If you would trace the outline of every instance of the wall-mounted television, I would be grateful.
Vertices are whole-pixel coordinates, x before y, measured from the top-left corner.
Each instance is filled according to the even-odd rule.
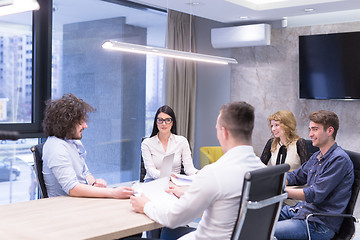
[[[360,32],[349,32],[347,33],[326,34],[316,35],[299,36],[299,76],[300,98],[311,99],[360,99]]]

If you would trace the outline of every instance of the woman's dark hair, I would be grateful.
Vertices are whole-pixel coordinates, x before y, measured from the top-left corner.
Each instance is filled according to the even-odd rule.
[[[175,135],[177,134],[176,127],[176,120],[174,111],[167,105],[163,105],[165,106],[161,106],[157,111],[155,115],[153,127],[153,129],[150,137],[156,136],[159,131],[158,127],[157,126],[157,118],[160,113],[164,113],[169,115],[172,119],[173,125],[171,129],[171,133],[175,134]]]
[[[47,136],[55,136],[59,138],[65,138],[68,134],[72,132],[76,125],[81,123],[83,121],[88,121],[88,113],[96,110],[87,103],[70,93],[71,94],[65,94],[62,98],[55,100],[51,100],[51,99],[46,102],[46,106],[44,114],[43,127],[44,131]]]

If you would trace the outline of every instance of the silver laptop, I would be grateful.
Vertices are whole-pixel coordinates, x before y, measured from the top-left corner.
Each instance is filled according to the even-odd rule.
[[[172,171],[172,167],[175,153],[172,153],[172,154],[165,156],[163,159],[160,171],[160,178],[166,177],[170,177]]]

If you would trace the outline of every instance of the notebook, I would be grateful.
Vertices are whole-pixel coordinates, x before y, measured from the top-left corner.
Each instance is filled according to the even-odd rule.
[[[163,159],[160,171],[160,178],[166,177],[170,178],[171,173],[172,171],[172,167],[175,153],[172,153],[172,154],[165,156]]]

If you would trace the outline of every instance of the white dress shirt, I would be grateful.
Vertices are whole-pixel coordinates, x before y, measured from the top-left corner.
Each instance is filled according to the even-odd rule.
[[[166,151],[164,149],[162,144],[157,135],[150,138],[144,139],[141,146],[142,155],[144,163],[146,170],[146,174],[145,179],[155,179],[159,178],[163,157],[175,153],[174,159],[173,161],[172,172],[176,173],[180,173],[181,167],[181,163],[183,163],[184,169],[186,175],[191,175],[195,174],[198,170],[194,167],[190,149],[189,144],[186,138],[182,136],[171,134],[169,138]]]
[[[145,214],[157,222],[167,227],[174,228],[185,225],[202,215],[202,218],[195,232],[184,235],[181,239],[188,239],[221,240],[230,239],[238,213],[243,183],[244,175],[246,172],[265,167],[265,166],[255,154],[252,146],[238,146],[229,150],[216,162],[206,166],[197,173],[192,184],[182,197],[168,205],[157,202],[149,202],[145,205],[144,210]]]

